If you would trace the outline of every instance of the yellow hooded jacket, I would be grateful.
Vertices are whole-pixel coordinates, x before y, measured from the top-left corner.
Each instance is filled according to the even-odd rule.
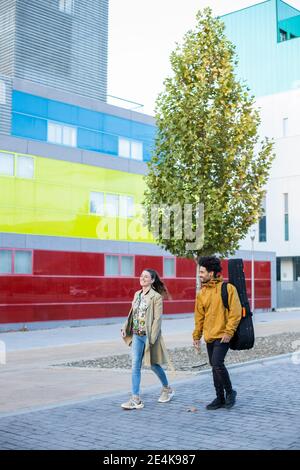
[[[242,308],[236,288],[231,284],[227,284],[228,294],[228,299],[229,311],[224,307],[221,294],[221,288],[223,281],[222,275],[217,278],[213,279],[208,282],[203,284],[201,289],[196,298],[195,311],[195,328],[193,334],[193,340],[200,340],[203,334],[206,342],[210,342],[222,338],[224,334],[232,336],[237,328],[242,315]]]

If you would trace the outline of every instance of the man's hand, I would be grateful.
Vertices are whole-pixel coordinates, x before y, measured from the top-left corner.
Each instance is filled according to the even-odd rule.
[[[221,343],[229,343],[231,339],[231,336],[227,334],[224,334],[222,338],[221,339]]]
[[[200,348],[200,340],[193,340],[193,344],[194,348],[198,350],[199,352]]]

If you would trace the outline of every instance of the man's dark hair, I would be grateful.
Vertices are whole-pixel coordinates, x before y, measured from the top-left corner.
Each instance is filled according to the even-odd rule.
[[[201,257],[198,261],[199,266],[206,268],[208,272],[214,271],[214,277],[218,277],[216,276],[222,271],[221,260],[215,256],[208,256],[206,257]]]

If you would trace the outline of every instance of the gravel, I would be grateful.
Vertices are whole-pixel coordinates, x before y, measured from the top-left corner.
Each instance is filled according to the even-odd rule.
[[[282,334],[256,338],[255,345],[251,350],[239,351],[229,350],[224,363],[229,364],[240,363],[256,359],[279,355],[293,352],[300,349],[300,333],[286,333]],[[201,346],[201,352],[197,353],[193,347],[184,347],[168,350],[170,358],[175,370],[182,371],[197,371],[210,368],[206,351],[206,347],[203,343]],[[70,367],[117,369],[131,369],[131,354],[123,354],[119,355],[109,356],[96,358],[92,360],[85,360],[74,362],[70,362],[59,365]],[[167,369],[170,369],[170,365],[168,365]]]

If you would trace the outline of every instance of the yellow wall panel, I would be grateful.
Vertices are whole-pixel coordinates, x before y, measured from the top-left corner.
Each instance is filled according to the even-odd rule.
[[[138,222],[138,218],[116,219],[102,217],[89,213],[91,191],[132,196],[136,205],[141,204],[143,197],[144,187],[143,176],[124,172],[46,158],[33,156],[35,162],[34,179],[19,178],[14,176],[0,176],[0,232],[6,232],[42,235],[130,241],[141,242],[154,242],[151,234]]]

